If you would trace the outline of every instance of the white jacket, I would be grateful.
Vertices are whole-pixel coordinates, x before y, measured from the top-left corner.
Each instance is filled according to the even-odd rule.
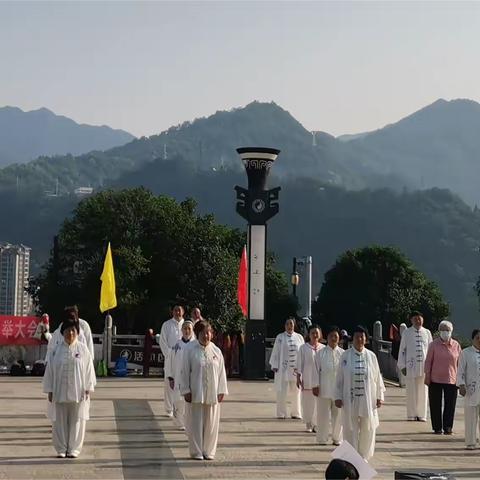
[[[473,346],[470,346],[462,351],[460,355],[457,378],[457,386],[464,385],[466,388],[465,405],[470,406],[476,406],[480,405],[480,351]]]
[[[318,375],[315,362],[315,358],[321,350],[326,347],[322,344],[320,342],[315,350],[310,343],[305,343],[299,348],[297,356],[297,371],[301,376],[302,385],[304,390],[310,390],[316,385],[315,380]]]
[[[313,382],[313,387],[319,387],[320,391],[319,397],[323,398],[328,398],[332,400],[335,400],[336,381],[337,373],[340,362],[340,358],[345,351],[338,346],[333,349],[327,344],[326,347],[317,352],[315,357],[316,373],[316,377]]]
[[[275,382],[276,390],[281,390],[283,382],[296,381],[296,368],[297,356],[299,348],[305,343],[303,337],[294,331],[291,336],[285,332],[277,335],[271,355],[270,360],[271,369],[277,369],[275,376]]]
[[[182,326],[184,322],[183,318],[178,321],[172,318],[162,324],[159,342],[162,353],[166,360],[171,350],[182,337]]]
[[[198,403],[210,405],[218,404],[218,394],[228,394],[226,375],[223,356],[219,348],[210,342],[206,348],[197,341],[190,344],[184,351],[181,371],[180,392],[182,396],[188,393],[192,394],[192,403]]]
[[[412,326],[405,330],[401,338],[397,365],[400,370],[406,368],[407,372],[406,377],[420,377],[424,375],[424,365],[429,345],[432,341],[432,336],[429,330],[422,327],[418,330]]]

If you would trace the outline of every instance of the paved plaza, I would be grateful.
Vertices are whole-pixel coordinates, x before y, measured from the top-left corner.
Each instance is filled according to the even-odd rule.
[[[45,414],[46,402],[41,390],[41,378],[0,377],[0,479],[141,479],[145,478],[194,479],[239,478],[250,479],[322,479],[333,446],[316,446],[313,434],[307,434],[301,421],[275,419],[273,382],[257,382],[229,381],[230,394],[222,407],[221,432],[216,460],[212,462],[190,460],[189,455],[185,433],[176,430],[171,420],[163,415],[163,380],[156,378],[100,379],[92,400],[91,419],[87,424],[86,439],[81,457],[77,459],[56,459],[51,442],[51,429]],[[392,386],[388,388],[386,404],[381,410],[381,424],[377,434],[377,448],[372,463],[382,479],[392,479],[395,469],[442,469],[460,478],[480,478],[480,451],[465,451],[463,439],[463,411],[461,399],[457,407],[454,437],[437,436],[430,433],[430,423],[405,422],[405,390]]]

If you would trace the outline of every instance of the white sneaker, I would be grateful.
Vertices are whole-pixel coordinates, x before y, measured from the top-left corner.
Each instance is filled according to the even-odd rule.
[[[205,455],[202,457],[206,460],[210,460],[208,461],[214,460],[214,456],[209,455]]]
[[[58,453],[57,456],[57,458],[65,458],[66,456],[66,454],[64,453]]]
[[[204,460],[204,459],[203,455],[191,455],[191,458],[195,460]]]
[[[467,450],[474,450],[476,449],[476,445],[468,445],[464,448]]]

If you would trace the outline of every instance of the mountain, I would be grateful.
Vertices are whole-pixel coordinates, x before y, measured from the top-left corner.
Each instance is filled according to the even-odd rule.
[[[240,146],[273,146],[282,150],[282,160],[276,169],[279,176],[301,176],[318,178],[330,184],[341,185],[351,188],[361,188],[367,186],[367,175],[360,173],[354,161],[345,161],[343,144],[330,135],[317,131],[315,146],[312,139],[312,134],[287,112],[274,103],[253,102],[242,108],[217,112],[207,118],[201,118],[172,127],[158,135],[136,139],[125,145],[102,152],[93,151],[79,156],[68,155],[52,157],[42,157],[25,165],[12,165],[0,170],[0,190],[18,188],[26,189],[51,190],[58,178],[61,193],[71,192],[78,186],[90,185],[94,187],[102,186],[110,180],[114,180],[124,173],[133,171],[152,161],[179,156],[188,161],[194,169],[199,171],[223,168],[238,170],[243,168],[235,149]]]
[[[419,189],[437,187],[448,188],[455,192],[472,205],[480,202],[480,193],[477,182],[480,177],[480,104],[470,100],[459,99],[448,101],[441,99],[393,124],[362,137],[350,140],[346,144],[351,150],[349,155],[354,155],[360,167],[373,172],[379,177],[392,175],[403,179],[403,183],[410,188]]]
[[[46,156],[70,154],[77,155],[94,150],[105,150],[131,141],[134,137],[130,134],[122,130],[115,130],[107,126],[95,126],[80,124],[66,117],[57,115],[45,108],[26,112],[18,108],[6,106],[0,109],[0,167],[14,163],[24,163],[40,156]]]

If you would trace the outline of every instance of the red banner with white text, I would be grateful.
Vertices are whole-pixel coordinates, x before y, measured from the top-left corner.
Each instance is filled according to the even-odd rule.
[[[0,345],[38,345],[42,342],[34,337],[38,324],[41,320],[40,318],[33,316],[16,316],[0,315]]]

